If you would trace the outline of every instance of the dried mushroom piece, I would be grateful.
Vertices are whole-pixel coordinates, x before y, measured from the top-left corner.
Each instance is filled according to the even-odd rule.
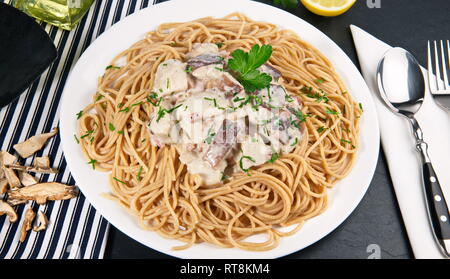
[[[5,178],[0,178],[0,194],[3,194],[7,192],[9,184],[8,185],[8,180]]]
[[[47,216],[43,213],[45,212],[39,211],[38,214],[38,222],[37,220],[38,225],[33,227],[33,231],[36,232],[38,232],[46,229],[48,225],[49,222]]]
[[[25,172],[43,173],[48,174],[54,174],[58,173],[58,171],[57,169],[49,168],[45,168],[30,166],[22,166],[17,164],[13,164],[11,165],[7,165],[5,166],[11,169],[20,171]]]
[[[5,214],[9,217],[9,221],[12,223],[16,222],[18,220],[18,216],[13,207],[7,203],[2,200],[0,200],[0,216]]]
[[[14,170],[6,167],[3,167],[3,171],[8,182],[9,186],[11,189],[18,188],[22,187],[22,185]]]
[[[7,202],[9,205],[13,206],[22,205],[20,204],[25,204],[29,201],[28,200],[16,199],[12,199],[9,197],[8,196]]]
[[[30,209],[27,209],[21,230],[21,233],[19,241],[22,242],[24,242],[28,233],[28,231],[32,229],[32,224],[34,219],[36,215],[32,208],[28,208]]]
[[[78,188],[75,186],[70,186],[55,182],[50,182],[48,183],[41,183],[18,189],[8,191],[8,202],[18,202],[22,200],[34,200],[39,204],[43,204],[49,200],[65,200],[73,198],[77,196],[78,192]]]
[[[19,171],[18,173],[18,177],[20,181],[23,186],[30,186],[38,183],[38,181],[34,176],[30,174],[25,172]]]
[[[48,156],[44,156],[42,157],[36,157],[33,164],[34,167],[44,169],[49,169],[50,167],[50,160]]]
[[[17,161],[17,157],[13,155],[6,151],[0,151],[0,178],[2,178],[4,177],[3,166],[13,164]]]
[[[53,130],[49,133],[42,134],[34,136],[30,138],[25,141],[15,145],[13,147],[22,158],[27,158],[34,154],[36,152],[43,148],[47,141],[58,133],[58,129],[57,128],[53,128]]]

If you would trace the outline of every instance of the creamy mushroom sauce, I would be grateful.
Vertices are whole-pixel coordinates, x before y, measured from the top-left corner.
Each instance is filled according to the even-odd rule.
[[[289,94],[278,82],[281,76],[279,71],[267,64],[262,65],[258,70],[272,76],[272,81],[269,87],[252,93],[247,93],[239,82],[226,69],[229,53],[219,50],[215,43],[194,44],[193,50],[187,54],[187,61],[167,60],[159,65],[156,74],[151,98],[155,107],[149,122],[150,137],[152,145],[161,147],[167,144],[175,145],[180,155],[180,161],[186,164],[190,173],[200,175],[207,186],[219,183],[234,172],[243,171],[247,172],[249,168],[263,164],[269,161],[273,162],[280,155],[291,152],[302,139],[301,102],[293,95]]]

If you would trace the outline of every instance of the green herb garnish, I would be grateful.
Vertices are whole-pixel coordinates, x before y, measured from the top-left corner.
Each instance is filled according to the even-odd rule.
[[[327,115],[328,114],[336,115],[340,113],[331,109],[327,108],[326,111]]]
[[[315,80],[313,81],[320,84],[323,83],[324,83],[325,80],[321,78],[319,78]]]
[[[106,70],[113,69],[120,69],[122,68],[117,66],[111,65],[110,65],[106,67]]]
[[[295,138],[295,141],[289,146],[296,146],[298,143],[298,138]]]
[[[322,126],[318,128],[317,131],[318,133],[322,133],[324,131],[328,129],[329,128],[327,128],[323,126]]]
[[[187,66],[185,70],[186,73],[192,73],[193,72],[193,68],[191,66]]]
[[[259,89],[262,89],[270,85],[271,80],[272,82],[272,77],[268,74],[259,72],[257,69],[267,61],[270,57],[272,53],[272,46],[268,45],[264,45],[260,47],[259,45],[254,45],[251,50],[247,53],[240,49],[235,50],[231,55],[233,58],[228,61],[228,67],[232,70],[237,74],[237,78],[247,92],[253,92]]]
[[[273,151],[271,157],[271,159],[267,162],[273,163],[279,158],[279,154],[277,152]]]
[[[83,114],[83,111],[80,111],[80,112],[76,114],[77,118],[78,121],[82,116]]]
[[[95,165],[97,162],[97,160],[92,159],[86,164],[91,164],[94,170],[95,170]]]
[[[115,177],[113,177],[114,180],[118,181],[118,182],[126,185],[126,183],[120,180]]]
[[[249,156],[242,156],[239,161],[239,165],[242,170],[246,173],[248,173],[249,169],[245,169],[243,166],[243,160],[246,159],[251,161],[255,163],[256,162],[255,159]]]
[[[141,181],[142,179],[141,175],[143,168],[142,166],[141,166],[138,172],[136,177],[138,181]]]
[[[109,123],[109,130],[111,131],[115,131],[115,128],[113,124],[111,123]]]

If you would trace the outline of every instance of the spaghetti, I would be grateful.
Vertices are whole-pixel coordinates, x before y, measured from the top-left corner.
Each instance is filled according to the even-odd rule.
[[[98,82],[98,89],[91,102],[79,115],[79,129],[80,145],[85,155],[96,170],[110,172],[111,196],[138,218],[140,225],[147,230],[156,231],[165,237],[181,240],[186,244],[173,249],[185,249],[196,243],[206,242],[222,247],[236,247],[247,250],[260,251],[276,248],[281,237],[296,233],[307,220],[322,213],[327,207],[327,190],[350,172],[355,161],[359,134],[359,119],[363,108],[354,102],[331,64],[323,55],[292,32],[287,30],[281,30],[272,24],[254,21],[239,13],[234,13],[222,18],[203,18],[189,22],[161,24],[156,30],[148,33],[146,37],[115,57],[111,64],[124,66],[109,66]],[[248,173],[236,172],[220,186],[205,187],[199,177],[188,172],[186,165],[180,162],[176,148],[170,145],[160,148],[150,145],[148,125],[150,115],[154,107],[147,99],[153,85],[156,70],[159,64],[169,59],[185,60],[187,53],[193,49],[193,43],[215,42],[224,50],[231,52],[239,48],[248,50],[255,44],[270,44],[274,50],[268,62],[282,73],[281,83],[291,93],[299,97],[303,104],[302,111],[306,118],[303,138],[291,153],[283,155],[274,162],[254,167]],[[257,242],[245,240],[250,236],[262,233],[267,236],[265,241]],[[286,232],[279,229],[290,225],[290,230]]]

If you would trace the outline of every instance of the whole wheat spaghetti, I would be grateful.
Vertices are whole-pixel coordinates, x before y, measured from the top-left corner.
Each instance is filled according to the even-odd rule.
[[[350,172],[355,161],[359,134],[359,119],[363,108],[355,103],[329,61],[319,52],[291,31],[280,29],[273,24],[254,21],[241,14],[235,13],[222,18],[203,18],[191,22],[162,24],[143,39],[115,57],[103,76],[99,78],[97,91],[93,96],[92,103],[87,106],[79,116],[79,135],[80,145],[89,162],[96,170],[110,172],[111,197],[115,199],[137,218],[143,228],[157,232],[165,237],[181,240],[186,244],[173,249],[184,249],[196,243],[207,242],[222,247],[237,247],[247,250],[261,251],[275,248],[282,237],[293,234],[301,228],[305,221],[323,212],[327,207],[327,190]],[[274,50],[268,62],[282,73],[281,83],[291,93],[299,97],[303,104],[303,113],[306,117],[303,140],[299,141],[294,151],[281,157],[273,163],[267,163],[250,169],[249,173],[237,172],[226,182],[216,187],[205,187],[197,175],[190,174],[184,164],[179,161],[176,147],[170,145],[160,148],[150,145],[148,126],[149,117],[154,107],[147,99],[153,85],[156,70],[159,64],[169,59],[184,59],[195,43],[219,43],[222,49],[231,52],[239,48],[247,51],[255,44],[270,44]],[[247,241],[247,237],[261,233],[266,234],[266,240],[258,243]],[[289,232],[281,232],[279,228],[294,225]]]

